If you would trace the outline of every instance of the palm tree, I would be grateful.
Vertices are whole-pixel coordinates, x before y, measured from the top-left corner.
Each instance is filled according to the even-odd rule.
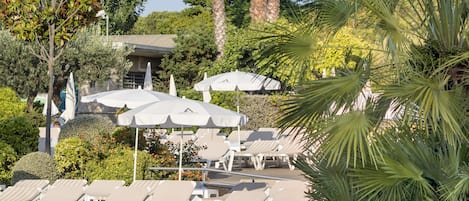
[[[284,113],[279,123],[282,127],[299,126],[307,129],[307,139],[312,143],[320,144],[319,148],[311,155],[298,160],[296,164],[312,182],[313,189],[308,194],[318,200],[469,200],[468,110],[469,50],[467,34],[469,30],[469,2],[462,0],[410,0],[406,1],[388,0],[317,0],[310,4],[315,10],[311,18],[289,33],[265,38],[266,45],[270,45],[263,53],[265,58],[279,58],[279,63],[286,62],[297,64],[301,69],[307,64],[309,52],[325,47],[334,49],[339,47],[316,46],[309,40],[304,40],[305,35],[314,38],[323,33],[330,37],[343,28],[349,26],[373,28],[373,34],[379,35],[383,50],[370,49],[368,57],[349,55],[335,77],[302,83],[294,97],[285,103]],[[363,88],[371,82],[377,94],[363,94]]]
[[[266,9],[266,17],[267,21],[272,22],[276,21],[279,17],[280,9],[280,0],[267,0]]]
[[[218,58],[223,57],[224,53],[223,49],[226,41],[226,26],[225,7],[224,0],[212,0],[212,9],[213,13],[215,37],[215,41],[217,48],[219,55],[218,53]]]
[[[251,0],[250,8],[249,10],[251,19],[251,23],[253,23],[253,24],[265,22],[266,16],[266,0]]]

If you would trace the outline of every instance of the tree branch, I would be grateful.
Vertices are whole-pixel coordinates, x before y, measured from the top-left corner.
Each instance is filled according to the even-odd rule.
[[[55,24],[57,25],[56,30],[60,30],[63,25],[67,23],[67,21],[68,21],[72,18],[78,13],[79,9],[80,8],[78,8],[74,10],[72,14],[67,17],[63,22],[62,24]]]

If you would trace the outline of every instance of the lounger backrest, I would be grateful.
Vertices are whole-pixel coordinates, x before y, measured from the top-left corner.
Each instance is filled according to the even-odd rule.
[[[82,187],[86,185],[87,183],[87,181],[86,180],[74,179],[58,179],[60,180],[56,180],[53,184],[53,186],[58,186],[75,187]]]
[[[306,182],[300,181],[291,180],[287,180],[285,181],[276,181],[272,186],[270,190],[270,195],[273,199],[274,200],[279,200],[298,201],[306,201],[308,200],[305,193],[308,189],[308,186]]]
[[[7,188],[2,192],[0,194],[0,200],[3,201],[16,201],[33,200],[40,195],[41,190],[39,188],[29,187],[19,186],[15,187],[13,186]]]
[[[145,201],[145,199],[149,196],[148,191],[144,188],[126,187],[125,186],[115,190],[106,200],[107,201]]]
[[[193,192],[196,185],[196,183],[192,181],[185,181],[167,180],[163,180],[159,185],[153,192],[151,201],[188,201],[190,198]]]
[[[276,151],[278,146],[278,141],[272,140],[257,140],[259,141],[255,141],[244,151],[247,153],[257,154],[264,153],[270,153]]]
[[[208,142],[206,145],[206,149],[201,150],[198,152],[198,156],[202,159],[213,160],[217,160],[221,158],[223,156],[229,151],[230,147],[228,144],[223,141],[217,141],[213,142]]]
[[[113,191],[121,187],[125,184],[125,181],[121,180],[94,180],[85,190],[85,194],[92,197],[97,198],[106,198],[110,195],[111,195]]]
[[[49,184],[49,180],[35,179],[29,179],[25,180],[21,180],[14,184],[16,185],[13,186],[18,187],[29,187],[42,189],[48,186]]]
[[[129,187],[134,188],[140,188],[145,189],[149,192],[153,191],[161,182],[160,180],[134,180]]]
[[[264,201],[269,200],[269,196],[267,195],[262,191],[233,191],[227,198],[225,201]]]

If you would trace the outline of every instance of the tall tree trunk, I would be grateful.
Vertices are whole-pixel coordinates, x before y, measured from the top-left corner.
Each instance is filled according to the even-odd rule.
[[[251,0],[251,3],[249,11],[250,11],[251,23],[256,24],[265,22],[266,18],[266,0]]]
[[[217,58],[219,58],[223,57],[224,53],[224,47],[226,40],[226,26],[225,7],[224,0],[212,0],[212,8],[214,24],[214,29],[215,41],[217,48],[218,53]]]
[[[276,21],[279,17],[280,7],[280,0],[267,0],[267,4],[266,9],[267,7],[267,12],[266,17],[268,22],[272,22]]]
[[[51,120],[51,111],[53,91],[54,78],[54,74],[55,52],[55,38],[56,26],[55,22],[52,22],[49,26],[49,51],[47,57],[48,55],[48,72],[49,76],[48,93],[47,101],[46,122],[46,131],[45,146],[45,150],[47,154],[51,155],[51,137],[50,133],[51,129],[50,130]],[[56,7],[56,0],[52,0],[51,2],[51,6],[55,11]]]

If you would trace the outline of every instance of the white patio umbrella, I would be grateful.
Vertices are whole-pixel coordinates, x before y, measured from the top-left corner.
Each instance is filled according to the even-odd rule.
[[[153,89],[152,77],[151,72],[151,63],[149,62],[148,61],[147,65],[144,81],[144,85],[143,89],[152,91]]]
[[[118,125],[139,128],[152,128],[158,125],[167,128],[171,128],[189,126],[210,127],[208,128],[223,127],[235,127],[238,125],[245,125],[247,121],[246,116],[218,106],[211,104],[193,100],[179,98],[175,100],[161,101],[148,104],[142,106],[128,111],[118,116]],[[181,135],[179,166],[179,180],[181,180],[182,168],[182,140],[183,135]],[[134,162],[134,169],[136,166],[136,159]],[[135,168],[134,170],[134,178],[135,176]]]
[[[170,77],[169,90],[169,94],[173,96],[177,96],[177,92],[174,78],[173,74],[171,74]]]
[[[136,89],[125,89],[117,90],[102,92],[82,97],[80,102],[87,103],[93,102],[95,101],[109,107],[116,107],[121,108],[125,106],[128,108],[132,109],[152,102],[166,100],[174,99],[175,97],[168,94],[149,90],[144,90],[140,88]]]
[[[65,109],[64,112],[59,116],[62,118],[67,122],[69,120],[74,119],[75,115],[76,105],[76,97],[75,86],[74,82],[73,73],[71,72],[68,79],[66,87]]]
[[[242,72],[237,70],[234,72],[229,72],[216,75],[203,80],[204,81],[199,82],[194,85],[194,89],[197,91],[206,91],[210,90],[219,91],[237,91],[237,112],[239,112],[239,91],[249,91],[272,90],[279,90],[281,86],[279,81],[257,74],[246,72]],[[238,136],[239,150],[240,148],[240,141],[239,134],[240,128],[238,125]]]

